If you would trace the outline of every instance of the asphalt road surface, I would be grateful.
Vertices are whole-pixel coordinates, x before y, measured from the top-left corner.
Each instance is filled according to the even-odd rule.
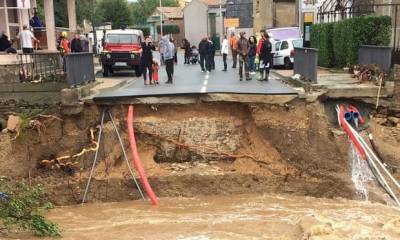
[[[216,69],[210,73],[202,73],[199,64],[193,65],[183,65],[183,55],[179,54],[178,64],[174,67],[174,75],[173,84],[166,84],[167,77],[165,69],[162,65],[159,71],[160,85],[144,85],[143,77],[134,77],[133,72],[116,72],[116,76],[120,78],[127,74],[126,77],[136,79],[132,83],[128,85],[115,90],[106,91],[101,93],[94,97],[94,100],[100,100],[131,97],[158,96],[196,94],[219,93],[254,94],[273,95],[292,95],[297,93],[291,87],[284,84],[272,73],[268,82],[263,82],[257,81],[258,74],[252,76],[252,81],[246,81],[244,77],[243,81],[239,81],[238,68],[232,69],[232,61],[228,58],[228,72],[222,71],[223,67],[222,56],[215,56],[216,65]]]

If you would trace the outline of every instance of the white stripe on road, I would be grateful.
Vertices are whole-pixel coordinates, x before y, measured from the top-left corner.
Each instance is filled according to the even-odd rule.
[[[207,92],[207,88],[209,76],[208,72],[205,76],[203,83],[203,85],[201,89],[201,93],[205,93]]]

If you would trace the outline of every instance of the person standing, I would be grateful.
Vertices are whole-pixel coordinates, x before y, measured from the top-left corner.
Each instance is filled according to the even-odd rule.
[[[141,62],[142,74],[143,72],[144,85],[152,84],[153,82],[152,75],[152,71],[153,59],[152,50],[155,50],[155,48],[150,38],[147,37],[144,42],[141,43],[142,51]],[[149,84],[147,81],[147,73],[148,71],[149,79]]]
[[[251,80],[249,73],[248,61],[248,57],[249,49],[250,48],[249,43],[245,35],[247,33],[243,32],[240,32],[240,37],[238,41],[237,40],[236,48],[237,52],[239,55],[239,73],[240,81],[242,81],[243,77],[243,66],[245,70],[246,79],[247,81]]]
[[[183,38],[183,44],[182,48],[184,49],[184,64],[190,64],[190,60],[191,48],[189,41],[185,38],[184,40]]]
[[[237,54],[238,56],[237,50],[236,48],[238,39],[234,32],[232,34],[231,32],[230,45],[233,60],[233,64],[232,68],[236,68],[237,64]]]
[[[255,62],[257,49],[257,41],[255,36],[251,36],[249,39],[249,54],[248,52],[249,66],[250,74],[255,74],[256,68]]]
[[[215,70],[215,53],[216,51],[215,46],[212,40],[212,37],[209,37],[208,39],[209,43],[208,48],[209,46],[208,55],[209,62],[210,68],[209,66],[209,71],[214,70]]]
[[[89,52],[89,42],[86,35],[81,35],[80,37],[82,52]]]
[[[227,37],[228,36],[224,35],[224,38],[222,42],[221,51],[223,59],[224,68],[223,71],[227,71],[227,56],[229,52],[229,49]]]
[[[165,36],[162,38],[163,44],[163,48],[164,52],[163,52],[166,68],[167,75],[168,77],[167,84],[171,84],[173,83],[174,65],[174,59],[175,47],[173,43],[170,40],[169,36]]]
[[[75,33],[73,41],[72,39],[71,42],[71,52],[75,52],[77,53],[82,52],[82,44],[80,38],[78,34],[76,34]]]
[[[34,37],[33,33],[29,30],[27,25],[24,25],[22,31],[18,33],[17,37],[20,41],[21,46],[23,53],[27,54],[32,53],[33,53],[33,42],[40,43],[40,41]]]
[[[205,72],[206,62],[207,53],[208,49],[208,41],[206,37],[203,37],[199,44],[198,50],[200,55],[200,62],[201,72]]]
[[[158,49],[160,54],[160,65],[164,65],[165,64],[164,57],[164,44],[162,40],[160,40],[158,45]]]
[[[60,50],[63,55],[66,54],[70,53],[71,52],[70,47],[70,46],[69,42],[67,38],[68,36],[67,32],[62,32],[60,38]]]
[[[260,61],[259,66],[260,76],[259,81],[268,81],[270,70],[272,63],[273,56],[272,51],[272,45],[269,39],[269,35],[265,33],[262,38],[262,44],[260,48],[260,52],[259,57]]]

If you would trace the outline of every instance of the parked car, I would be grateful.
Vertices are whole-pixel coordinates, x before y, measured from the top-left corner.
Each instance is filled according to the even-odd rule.
[[[143,33],[141,30],[125,29],[123,30],[109,30],[106,32],[105,41],[102,52],[100,56],[100,61],[102,65],[103,69],[103,76],[107,76],[112,73],[116,70],[129,69],[134,69],[136,76],[141,76],[140,58],[141,60],[141,41],[145,39],[143,37]]]
[[[293,67],[294,59],[294,48],[298,48],[303,47],[303,39],[299,38],[294,38],[296,39],[287,39],[283,40],[275,41],[275,45],[273,61],[273,65],[276,66],[283,66],[287,69],[289,69]]]

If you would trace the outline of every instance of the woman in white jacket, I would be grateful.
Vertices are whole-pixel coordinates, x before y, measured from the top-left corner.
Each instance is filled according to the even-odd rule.
[[[223,57],[224,68],[223,71],[227,71],[227,56],[229,52],[229,44],[227,38],[226,34],[225,36],[224,34],[224,38],[222,42],[221,53]]]

